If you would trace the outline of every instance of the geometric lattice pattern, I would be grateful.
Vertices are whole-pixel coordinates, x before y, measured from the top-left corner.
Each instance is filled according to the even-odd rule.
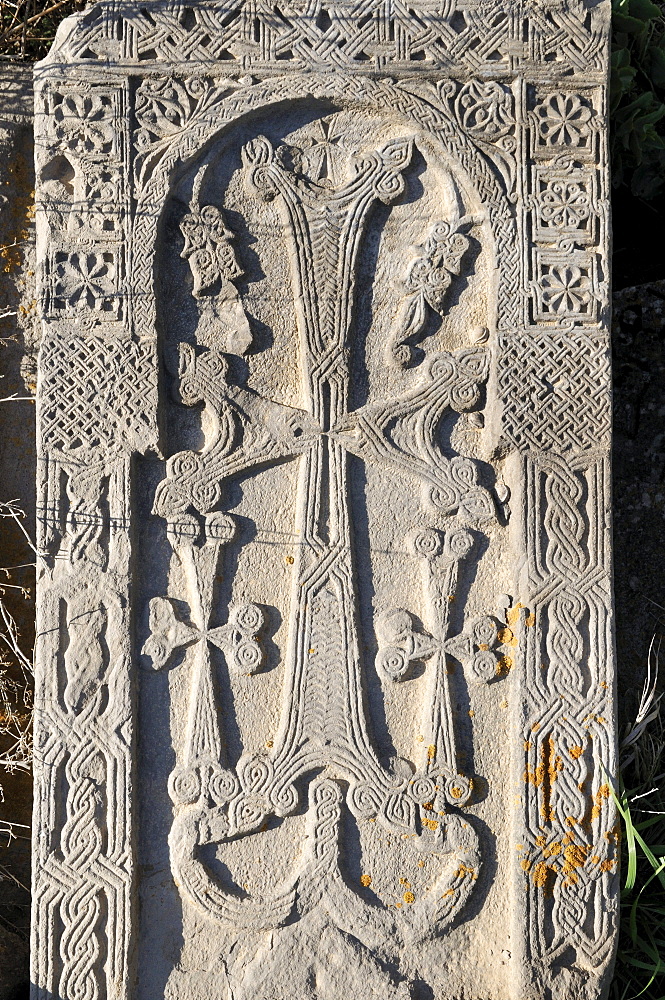
[[[153,346],[121,340],[110,340],[94,337],[72,337],[68,342],[55,337],[43,344],[40,362],[42,377],[40,396],[40,421],[43,447],[52,452],[71,455],[76,449],[99,450],[106,453],[144,451],[154,434],[151,430],[157,403],[157,370]]]
[[[608,383],[610,361],[608,337],[597,332],[551,330],[542,328],[532,328],[520,334],[506,335],[500,358],[499,383],[504,401],[504,433],[519,448],[560,452],[587,450],[607,445],[610,432],[610,404],[604,388]]]

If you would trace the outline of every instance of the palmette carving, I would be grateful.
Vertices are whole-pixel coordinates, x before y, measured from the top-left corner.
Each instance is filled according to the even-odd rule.
[[[236,999],[331,1000],[360,990],[400,1000],[423,993],[541,1000],[601,997],[611,960],[616,913],[616,829],[609,782],[614,760],[606,457],[609,439],[605,105],[608,4],[565,0],[398,5],[219,3],[104,2],[66,22],[36,86],[40,307],[46,326],[40,363],[40,612],[37,673],[34,975],[37,997],[127,997],[138,957],[138,995],[206,995],[209,974]],[[151,801],[135,823],[136,777],[149,784]],[[135,842],[149,864],[135,877]],[[135,716],[147,738],[137,747],[132,736]],[[141,681],[147,709],[134,691],[142,652]]]
[[[423,249],[423,255],[414,259],[409,268],[405,282],[406,294],[400,308],[390,337],[386,354],[387,363],[405,366],[412,360],[412,345],[419,339],[427,319],[427,307],[435,311],[442,312],[446,294],[450,286],[453,276],[460,273],[462,259],[469,245],[467,237],[458,231],[463,224],[464,219],[455,226],[445,222],[436,223]]]

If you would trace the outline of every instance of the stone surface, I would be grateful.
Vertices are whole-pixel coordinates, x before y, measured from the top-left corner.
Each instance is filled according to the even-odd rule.
[[[40,503],[33,978],[38,996],[226,997],[247,1000],[344,997],[557,1000],[604,996],[614,950],[617,830],[606,776],[614,773],[614,684],[609,529],[608,209],[605,111],[609,2],[273,4],[247,3],[105,3],[65,23],[36,80],[37,247],[43,327],[38,418]]]

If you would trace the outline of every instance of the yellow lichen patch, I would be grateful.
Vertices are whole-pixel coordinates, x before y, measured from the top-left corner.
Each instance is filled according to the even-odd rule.
[[[608,872],[612,870],[616,863],[616,860],[607,860],[603,861],[600,865],[600,870],[604,872]]]
[[[478,645],[478,649],[481,651],[488,651],[489,649],[489,644],[485,643],[482,643]]]
[[[609,785],[605,784],[600,786],[594,798],[594,804],[591,811],[591,819],[596,819],[600,816],[602,808],[602,800],[608,798],[610,794]]]
[[[527,627],[531,627],[535,626],[535,613],[531,613],[526,616],[525,620],[525,624]]]
[[[584,748],[578,745],[574,745],[576,746],[571,747],[569,751],[570,756],[574,759],[581,757],[584,752]]]
[[[519,616],[520,610],[523,606],[523,604],[519,603],[513,607],[506,610],[506,622],[508,626],[512,626],[519,620]]]
[[[505,645],[509,645],[514,647],[518,645],[518,640],[513,631],[509,627],[505,627],[498,630],[497,634],[497,638],[500,643]]]
[[[464,790],[456,786],[452,786],[450,789],[450,793],[453,798],[458,799],[462,798],[464,794]]]
[[[506,674],[512,669],[514,662],[512,657],[505,655],[498,660],[497,671],[498,674],[502,675]]]
[[[445,898],[454,895],[455,891],[455,890],[451,888],[444,893],[441,898]]]
[[[431,761],[435,760],[437,752],[436,745],[430,744],[427,750],[427,760]]]
[[[364,887],[368,887],[371,884],[372,880],[371,876],[367,874],[363,874],[360,878],[360,882]]]
[[[533,868],[531,872],[531,877],[534,885],[538,888],[542,889],[545,896],[551,896],[553,892],[553,888],[557,870],[555,866],[546,864],[545,861],[539,861]]]
[[[520,863],[522,868],[525,872],[529,870],[531,866],[531,862],[527,859],[523,859]]]
[[[517,844],[516,846],[516,850],[520,851],[524,850],[524,845],[522,844]]]
[[[438,821],[431,819],[423,819],[423,825],[433,831],[437,830],[439,825]]]
[[[411,904],[415,902],[415,895],[409,891],[404,893],[403,897],[404,903]]]
[[[473,718],[475,716],[475,712],[473,710],[469,710],[468,712],[468,716],[471,718]]]
[[[551,822],[554,818],[551,803],[551,795],[552,787],[563,767],[563,762],[561,757],[555,753],[554,739],[550,736],[541,744],[541,761],[533,771],[527,768],[524,775],[525,782],[534,784],[538,788],[542,788],[542,797],[541,816],[547,822]]]
[[[289,556],[284,557],[287,564],[292,565],[294,564],[294,557],[289,555]]]
[[[422,867],[421,868],[425,866],[425,862],[423,860],[419,860],[417,863],[418,867]]]
[[[399,880],[401,885],[408,887],[410,887],[411,883],[405,878],[401,876]]]
[[[275,743],[271,740],[268,740],[265,745],[267,747],[266,748],[270,749],[273,748],[274,744]]]
[[[474,879],[478,878],[474,868],[468,866],[461,862],[458,869],[455,873],[455,878],[462,878],[470,875]]]
[[[539,847],[543,847],[545,846],[547,841],[545,836],[543,835],[539,835],[536,839],[536,845]]]
[[[426,802],[422,804],[422,808],[426,810],[431,811],[433,810],[434,806],[433,802]]]
[[[588,845],[571,844],[565,847],[563,854],[564,859],[562,873],[574,884],[577,882],[576,869],[584,866],[590,849]]]
[[[455,596],[454,594],[452,595],[448,595],[448,601],[452,602],[453,601],[455,600]]]
[[[523,746],[524,750],[528,752],[531,748],[532,745],[530,741],[524,741],[524,742]]]

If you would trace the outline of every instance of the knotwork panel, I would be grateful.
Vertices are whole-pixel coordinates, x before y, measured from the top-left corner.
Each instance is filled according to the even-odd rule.
[[[521,2],[409,8],[391,5],[176,4],[152,1],[141,5],[103,3],[65,22],[53,51],[37,72],[38,245],[44,338],[40,364],[40,590],[34,983],[39,996],[220,996],[235,1000],[335,1000],[349,992],[400,998],[568,1000],[605,995],[613,952],[616,911],[616,834],[608,782],[613,772],[613,682],[608,524],[607,224],[605,94],[607,5],[558,0],[545,13]]]

